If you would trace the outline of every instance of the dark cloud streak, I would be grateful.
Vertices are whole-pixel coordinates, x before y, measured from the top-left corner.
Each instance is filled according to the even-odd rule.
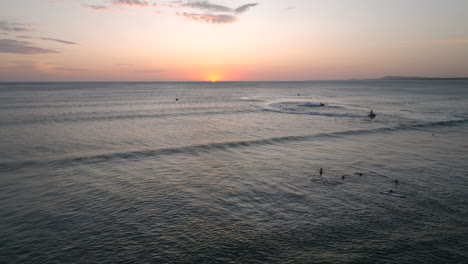
[[[185,13],[176,13],[180,16],[182,16],[190,19],[197,22],[202,22],[216,24],[223,24],[232,23],[238,20],[237,19],[236,17],[232,15],[222,14],[218,15],[208,14],[201,14],[189,13],[183,12]]]
[[[203,11],[215,12],[215,14],[209,13],[203,13],[205,14],[188,12],[177,13],[177,15],[182,16],[189,19],[193,21],[200,22],[216,24],[223,24],[232,23],[237,21],[237,16],[249,10],[249,9],[258,5],[258,3],[251,3],[240,6],[234,9],[229,7],[215,4],[211,3],[208,1],[194,1],[192,2],[180,3],[176,6],[179,7],[186,7],[199,9]]]
[[[113,4],[116,5],[136,6],[149,6],[150,4],[148,2],[139,0],[113,0]]]
[[[74,42],[62,40],[58,39],[50,38],[40,38],[43,40],[47,40],[57,42],[64,44],[74,45],[79,44]]]
[[[246,12],[246,11],[252,7],[256,6],[259,4],[257,3],[248,3],[250,4],[246,4],[239,7],[234,10],[234,12],[239,14],[242,13]]]
[[[96,10],[107,10],[108,8],[107,6],[99,5],[84,5],[85,7],[90,8]]]
[[[30,25],[26,24],[10,22],[5,20],[0,20],[0,31],[9,32],[24,32],[33,31],[30,29]]]
[[[217,12],[230,12],[234,11],[230,8],[225,6],[209,3],[208,1],[198,1],[194,2],[191,2],[183,4],[182,6],[200,9],[203,10],[205,10]]]
[[[0,39],[0,53],[4,53],[25,54],[31,55],[33,54],[54,53],[60,53],[57,51],[33,46],[32,47],[33,43],[25,41],[19,41],[12,39]]]

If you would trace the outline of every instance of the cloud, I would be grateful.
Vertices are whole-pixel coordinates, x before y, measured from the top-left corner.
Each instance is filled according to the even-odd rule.
[[[72,45],[79,44],[74,42],[62,40],[58,39],[50,38],[40,38],[43,40],[47,40],[61,43],[66,44]]]
[[[26,39],[30,39],[33,37],[23,35],[19,35],[17,36],[15,37],[17,38]]]
[[[71,71],[78,72],[87,71],[87,69],[73,68],[57,67],[51,69],[62,71]]]
[[[180,8],[186,7],[199,9],[203,11],[208,11],[211,13],[197,13],[187,12],[177,13],[177,15],[185,17],[193,21],[200,22],[210,23],[215,24],[221,24],[232,23],[237,21],[237,15],[241,14],[249,10],[250,8],[258,5],[258,3],[251,3],[240,6],[234,9],[226,6],[214,4],[207,1],[196,1],[184,3],[180,1],[176,6],[174,1],[170,7],[176,7]]]
[[[150,4],[148,2],[140,0],[114,0],[112,1],[114,5],[118,5],[135,6],[149,6]]]
[[[256,6],[259,4],[257,3],[248,3],[250,4],[246,4],[239,7],[234,10],[235,13],[243,13],[245,12],[252,7]]]
[[[107,10],[108,8],[107,6],[99,5],[84,5],[85,7],[90,8],[96,10]]]
[[[58,51],[33,46],[32,47],[33,43],[25,41],[19,41],[12,39],[0,39],[0,53],[4,53],[25,54],[32,54],[53,53],[58,53]]]
[[[258,5],[258,3],[250,3],[242,5],[236,8],[233,8],[226,6],[213,3],[207,0],[202,1],[180,0],[166,1],[158,2],[158,4],[154,3],[154,1],[140,0],[106,0],[110,4],[109,6],[101,5],[85,5],[85,7],[97,10],[110,10],[114,7],[121,7],[125,6],[138,7],[157,7],[179,9],[187,12],[177,12],[176,15],[181,16],[196,22],[219,24],[224,24],[236,22],[239,15],[246,12],[252,8]],[[189,9],[195,9],[200,10],[199,12],[186,10]],[[155,14],[162,14],[162,11],[156,10]]]
[[[9,32],[25,32],[32,31],[30,27],[31,25],[20,23],[10,22],[3,19],[4,20],[0,20],[0,31]]]
[[[185,13],[177,13],[177,15],[185,17],[197,22],[203,22],[215,24],[221,24],[232,23],[236,21],[237,19],[236,17],[232,15],[222,14],[218,15],[208,14],[201,14],[189,13],[183,12]]]
[[[225,6],[209,3],[208,1],[197,1],[195,2],[191,2],[183,4],[182,5],[182,6],[194,8],[211,11],[218,12],[230,12],[234,11],[230,8]]]

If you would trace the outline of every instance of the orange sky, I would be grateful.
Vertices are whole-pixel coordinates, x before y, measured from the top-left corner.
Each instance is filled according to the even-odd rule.
[[[103,0],[16,0],[0,2],[0,81],[204,81],[293,80],[375,78],[387,75],[438,76],[445,77],[468,76],[468,34],[466,30],[466,13],[468,2],[455,0],[441,1],[430,0],[394,1],[372,0],[297,0],[285,1],[263,0],[248,2],[237,0],[221,1]]]

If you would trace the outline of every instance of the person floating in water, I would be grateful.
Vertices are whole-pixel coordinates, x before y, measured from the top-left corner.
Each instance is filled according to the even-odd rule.
[[[344,174],[343,176],[342,174],[342,180],[346,179],[345,178]]]
[[[321,106],[325,106],[325,103],[324,105],[321,101],[319,104]]]
[[[368,116],[372,118],[376,117],[376,115],[373,111],[372,109],[368,115]]]
[[[394,180],[394,182],[397,186],[399,182],[398,180]]]
[[[321,177],[323,173],[323,172],[322,168],[320,168],[319,173]]]

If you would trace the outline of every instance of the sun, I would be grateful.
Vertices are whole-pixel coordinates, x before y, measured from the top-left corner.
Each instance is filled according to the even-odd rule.
[[[221,78],[220,74],[214,73],[208,73],[210,74],[206,74],[206,80],[210,81],[214,83],[219,81]]]

